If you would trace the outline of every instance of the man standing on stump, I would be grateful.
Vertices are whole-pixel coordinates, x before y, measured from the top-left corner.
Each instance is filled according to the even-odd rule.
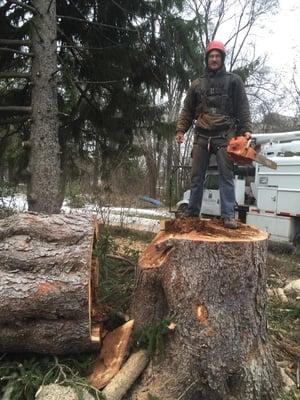
[[[199,217],[202,203],[204,181],[209,162],[210,155],[214,153],[218,164],[221,207],[221,217],[226,228],[234,229],[238,227],[234,217],[235,196],[233,164],[227,153],[226,149],[228,140],[234,136],[243,135],[250,139],[252,126],[248,100],[245,91],[244,84],[238,75],[226,71],[224,63],[226,52],[223,43],[218,41],[211,41],[206,48],[206,68],[203,76],[192,82],[185,99],[183,108],[178,119],[176,130],[176,143],[183,143],[185,133],[194,122],[194,141],[192,153],[191,191],[189,205],[184,217]]]

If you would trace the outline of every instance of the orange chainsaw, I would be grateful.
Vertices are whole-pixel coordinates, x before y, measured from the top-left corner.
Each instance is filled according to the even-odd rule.
[[[256,152],[255,148],[251,146],[251,139],[247,139],[246,137],[242,136],[238,136],[231,139],[230,140],[227,146],[227,152],[232,160],[234,162],[239,165],[243,165],[250,164],[254,161],[258,163],[266,166],[272,169],[277,169],[277,164],[273,161]]]

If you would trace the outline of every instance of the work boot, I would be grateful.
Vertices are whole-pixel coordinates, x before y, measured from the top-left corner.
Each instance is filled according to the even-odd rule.
[[[233,218],[227,218],[229,217],[223,219],[223,221],[224,227],[230,229],[237,229],[237,221]]]
[[[192,213],[187,210],[183,213],[183,218],[199,218],[199,214]]]

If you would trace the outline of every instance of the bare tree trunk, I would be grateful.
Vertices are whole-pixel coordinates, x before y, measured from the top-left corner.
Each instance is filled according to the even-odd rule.
[[[31,148],[29,167],[31,178],[28,188],[28,200],[29,210],[47,213],[59,213],[61,205],[61,199],[59,195],[60,170],[59,157],[58,128],[57,77],[56,79],[57,68],[56,41],[57,26],[56,15],[56,1],[33,0],[32,4],[37,11],[32,20],[31,32],[32,40],[32,49],[34,56],[32,63],[32,80],[33,84],[32,93],[32,113]]]
[[[97,194],[98,188],[99,177],[100,163],[100,147],[99,138],[97,134],[95,140],[94,160],[93,172],[92,181],[92,190],[94,194]]]
[[[133,315],[137,329],[148,323],[162,319],[168,315],[174,315],[176,329],[169,334],[166,350],[166,358],[161,362],[154,362],[146,371],[141,382],[134,391],[130,400],[146,400],[149,393],[165,400],[271,400],[276,400],[280,382],[280,378],[267,341],[265,305],[267,234],[246,225],[240,225],[236,231],[225,230],[220,222],[195,220],[194,221],[178,220],[169,222],[165,231],[160,232],[142,255],[139,262],[140,270],[133,305]]]
[[[148,193],[151,197],[156,198],[157,194],[157,186],[158,182],[162,156],[163,152],[163,142],[159,143],[155,135],[151,132],[143,133],[143,141],[141,145],[145,159],[147,168],[148,181],[149,185]]]
[[[24,352],[59,353],[81,352],[94,348],[95,344],[92,340],[93,332],[100,329],[100,321],[96,321],[93,316],[100,312],[94,288],[97,284],[98,268],[96,260],[92,256],[93,246],[97,231],[96,220],[77,215],[67,215],[53,214],[49,216],[28,213],[15,215],[0,221],[0,352]],[[99,339],[94,339],[99,348]]]

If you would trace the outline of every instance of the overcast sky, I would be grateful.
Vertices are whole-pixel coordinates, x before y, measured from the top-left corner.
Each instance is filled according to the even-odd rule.
[[[298,77],[300,72],[300,41],[299,37],[300,23],[300,0],[279,0],[280,8],[277,14],[273,16],[269,16],[263,20],[264,29],[260,29],[256,31],[256,38],[255,42],[257,46],[257,52],[266,53],[268,57],[267,63],[271,68],[275,67],[278,72],[282,74],[282,77],[285,81],[290,79],[295,62],[298,66]]]

